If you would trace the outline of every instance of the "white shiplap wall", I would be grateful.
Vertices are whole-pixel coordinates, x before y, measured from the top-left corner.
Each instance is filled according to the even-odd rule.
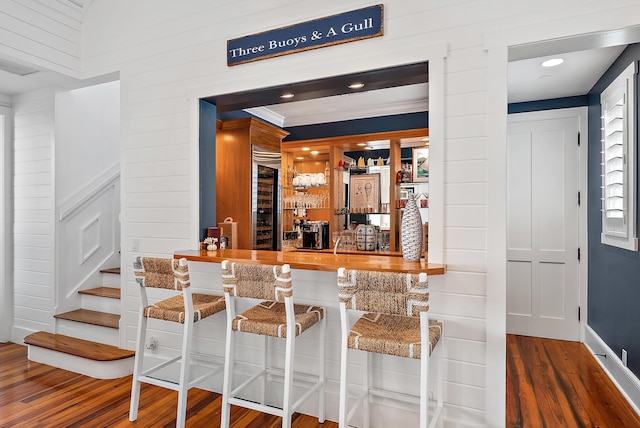
[[[54,232],[55,228],[53,155],[54,151],[54,90],[43,90],[12,97],[15,117],[14,160],[14,249],[14,291],[14,323],[12,331],[12,338],[19,343],[24,335],[37,330],[53,331],[54,291]]]
[[[442,117],[441,138],[433,141],[443,160],[443,258],[449,269],[446,276],[432,278],[433,308],[447,321],[446,390],[446,417],[450,425],[499,426],[504,419],[504,362],[487,361],[487,354],[500,359],[504,349],[487,350],[487,343],[502,349],[501,342],[486,339],[505,334],[499,318],[487,308],[504,312],[500,288],[503,277],[489,284],[487,267],[501,265],[487,249],[501,247],[490,241],[489,230],[503,214],[489,206],[490,197],[500,198],[501,179],[490,181],[497,174],[486,165],[502,167],[501,153],[490,149],[488,137],[502,138],[501,126],[492,124],[494,90],[506,85],[505,74],[492,73],[486,49],[488,36],[492,41],[509,38],[516,44],[610,28],[629,20],[634,0],[603,2],[564,1],[512,2],[507,0],[455,1],[391,0],[385,2],[385,37],[228,68],[225,63],[225,43],[227,39],[370,5],[371,2],[331,0],[313,4],[291,0],[214,2],[199,0],[165,2],[114,0],[93,0],[82,27],[82,77],[91,77],[114,71],[121,71],[123,251],[124,319],[126,330],[122,343],[130,348],[134,339],[138,292],[131,277],[132,243],[138,240],[140,254],[169,256],[176,249],[195,248],[197,236],[197,109],[193,107],[197,97],[214,95],[432,59],[437,46],[445,46],[448,53],[440,79],[444,88],[443,97],[432,105],[431,118]],[[204,349],[215,349],[219,336],[201,329],[198,341]],[[179,345],[170,332],[161,336],[161,351]],[[28,53],[46,58],[37,45],[25,44]],[[208,286],[208,276],[201,275],[198,286]],[[500,60],[506,68],[506,54]],[[499,216],[488,216],[493,209]]]
[[[81,12],[73,8],[65,7],[63,3],[52,0],[0,0],[0,55],[15,59],[21,62],[25,62],[39,68],[51,70],[73,77],[80,77],[80,56]]]

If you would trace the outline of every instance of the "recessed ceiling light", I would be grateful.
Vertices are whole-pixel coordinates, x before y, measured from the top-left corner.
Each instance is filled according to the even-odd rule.
[[[310,151],[310,148],[308,147],[304,147],[300,150],[305,151]]]
[[[363,147],[367,145],[367,143],[358,143],[357,146]]]
[[[355,82],[357,83],[353,83],[348,86],[351,89],[360,89],[364,87],[365,85],[366,84],[359,82]]]
[[[564,61],[564,59],[560,58],[554,58],[547,60],[542,63],[542,67],[554,67],[559,65],[563,63]]]
[[[310,152],[312,155],[318,155],[319,153],[320,152],[315,150]]]
[[[283,99],[289,99],[294,97],[294,94],[292,93],[286,93],[279,96]]]
[[[296,160],[304,160],[304,157],[300,156],[301,157],[296,157]]]

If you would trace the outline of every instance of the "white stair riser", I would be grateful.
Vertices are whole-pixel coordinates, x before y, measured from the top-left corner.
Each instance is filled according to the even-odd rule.
[[[44,364],[99,379],[113,379],[123,377],[132,374],[134,359],[133,357],[112,361],[96,361],[32,345],[28,345],[28,360]]]
[[[73,321],[61,319],[56,320],[56,333],[91,341],[98,341],[101,343],[115,346],[119,346],[119,329],[111,328]]]
[[[102,286],[107,287],[116,288],[120,289],[120,283],[121,277],[119,274],[103,273],[102,274]]]
[[[120,314],[121,300],[119,299],[83,294],[81,294],[81,308],[96,311],[114,314]]]

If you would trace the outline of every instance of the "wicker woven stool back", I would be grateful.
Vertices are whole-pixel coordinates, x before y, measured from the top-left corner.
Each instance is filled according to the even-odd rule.
[[[224,291],[229,292],[231,296],[260,299],[283,302],[285,297],[291,297],[293,293],[290,270],[283,271],[283,267],[277,265],[273,266],[267,265],[255,265],[239,263],[222,263],[222,274]]]
[[[427,276],[424,272],[418,275],[390,272],[365,271],[342,269],[338,276],[339,297],[341,302],[345,302],[347,309],[406,316],[419,316],[420,311],[429,311],[429,292]]]

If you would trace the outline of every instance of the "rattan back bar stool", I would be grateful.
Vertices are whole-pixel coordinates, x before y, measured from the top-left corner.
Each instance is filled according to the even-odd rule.
[[[228,427],[230,422],[230,404],[235,405],[282,417],[282,427],[291,427],[292,414],[315,390],[318,394],[318,419],[321,424],[325,419],[324,391],[325,387],[324,352],[326,329],[325,307],[294,304],[290,265],[261,265],[222,261],[223,284],[227,307],[227,327],[221,427]],[[265,337],[261,370],[234,388],[235,336],[241,332],[261,335]],[[319,325],[318,374],[308,374],[294,373],[294,362],[296,338],[315,325]],[[283,370],[276,370],[269,366],[268,356],[268,338],[280,338],[285,340],[285,358]],[[284,377],[284,389],[281,408],[265,403],[265,396],[267,389],[267,381],[274,376]],[[261,396],[259,400],[240,397],[241,393],[260,379],[264,382],[260,391]],[[265,300],[240,314],[236,314],[236,304],[240,298]],[[302,381],[307,390],[294,401],[294,380]]]
[[[351,270],[341,267],[338,271],[338,289],[339,293],[342,337],[341,344],[341,361],[339,427],[345,428],[359,405],[363,403],[364,409],[363,427],[369,428],[369,395],[375,395],[398,400],[418,402],[420,409],[419,426],[423,428],[435,426],[441,416],[443,407],[443,358],[444,346],[441,340],[443,333],[443,322],[428,319],[429,291],[426,273],[415,274]],[[409,397],[404,394],[372,388],[369,377],[371,358],[373,354],[383,354],[420,360],[420,376],[419,397]],[[364,382],[364,394],[358,397],[349,411],[348,406],[348,356],[350,350],[358,350],[367,352]],[[439,345],[437,355],[437,387],[434,411],[429,421],[429,392],[428,377],[430,364],[429,360],[437,345]],[[358,311],[359,318],[351,325],[349,313],[353,311]]]
[[[225,368],[222,364],[197,367],[198,374],[191,358],[192,337],[195,323],[205,318],[225,310],[224,297],[220,295],[198,294],[192,293],[187,260],[183,259],[178,260],[161,258],[137,257],[134,262],[135,279],[139,285],[141,295],[136,349],[129,416],[130,421],[137,420],[141,383],[143,382],[178,391],[178,399],[176,427],[184,427],[185,423],[188,390],[205,380],[221,372]],[[149,318],[169,322],[183,324],[181,353],[173,358],[149,368],[145,368],[144,359],[147,322]],[[150,305],[146,288],[170,289],[181,293]],[[179,376],[177,381],[163,378],[166,374],[159,371],[178,364]]]

